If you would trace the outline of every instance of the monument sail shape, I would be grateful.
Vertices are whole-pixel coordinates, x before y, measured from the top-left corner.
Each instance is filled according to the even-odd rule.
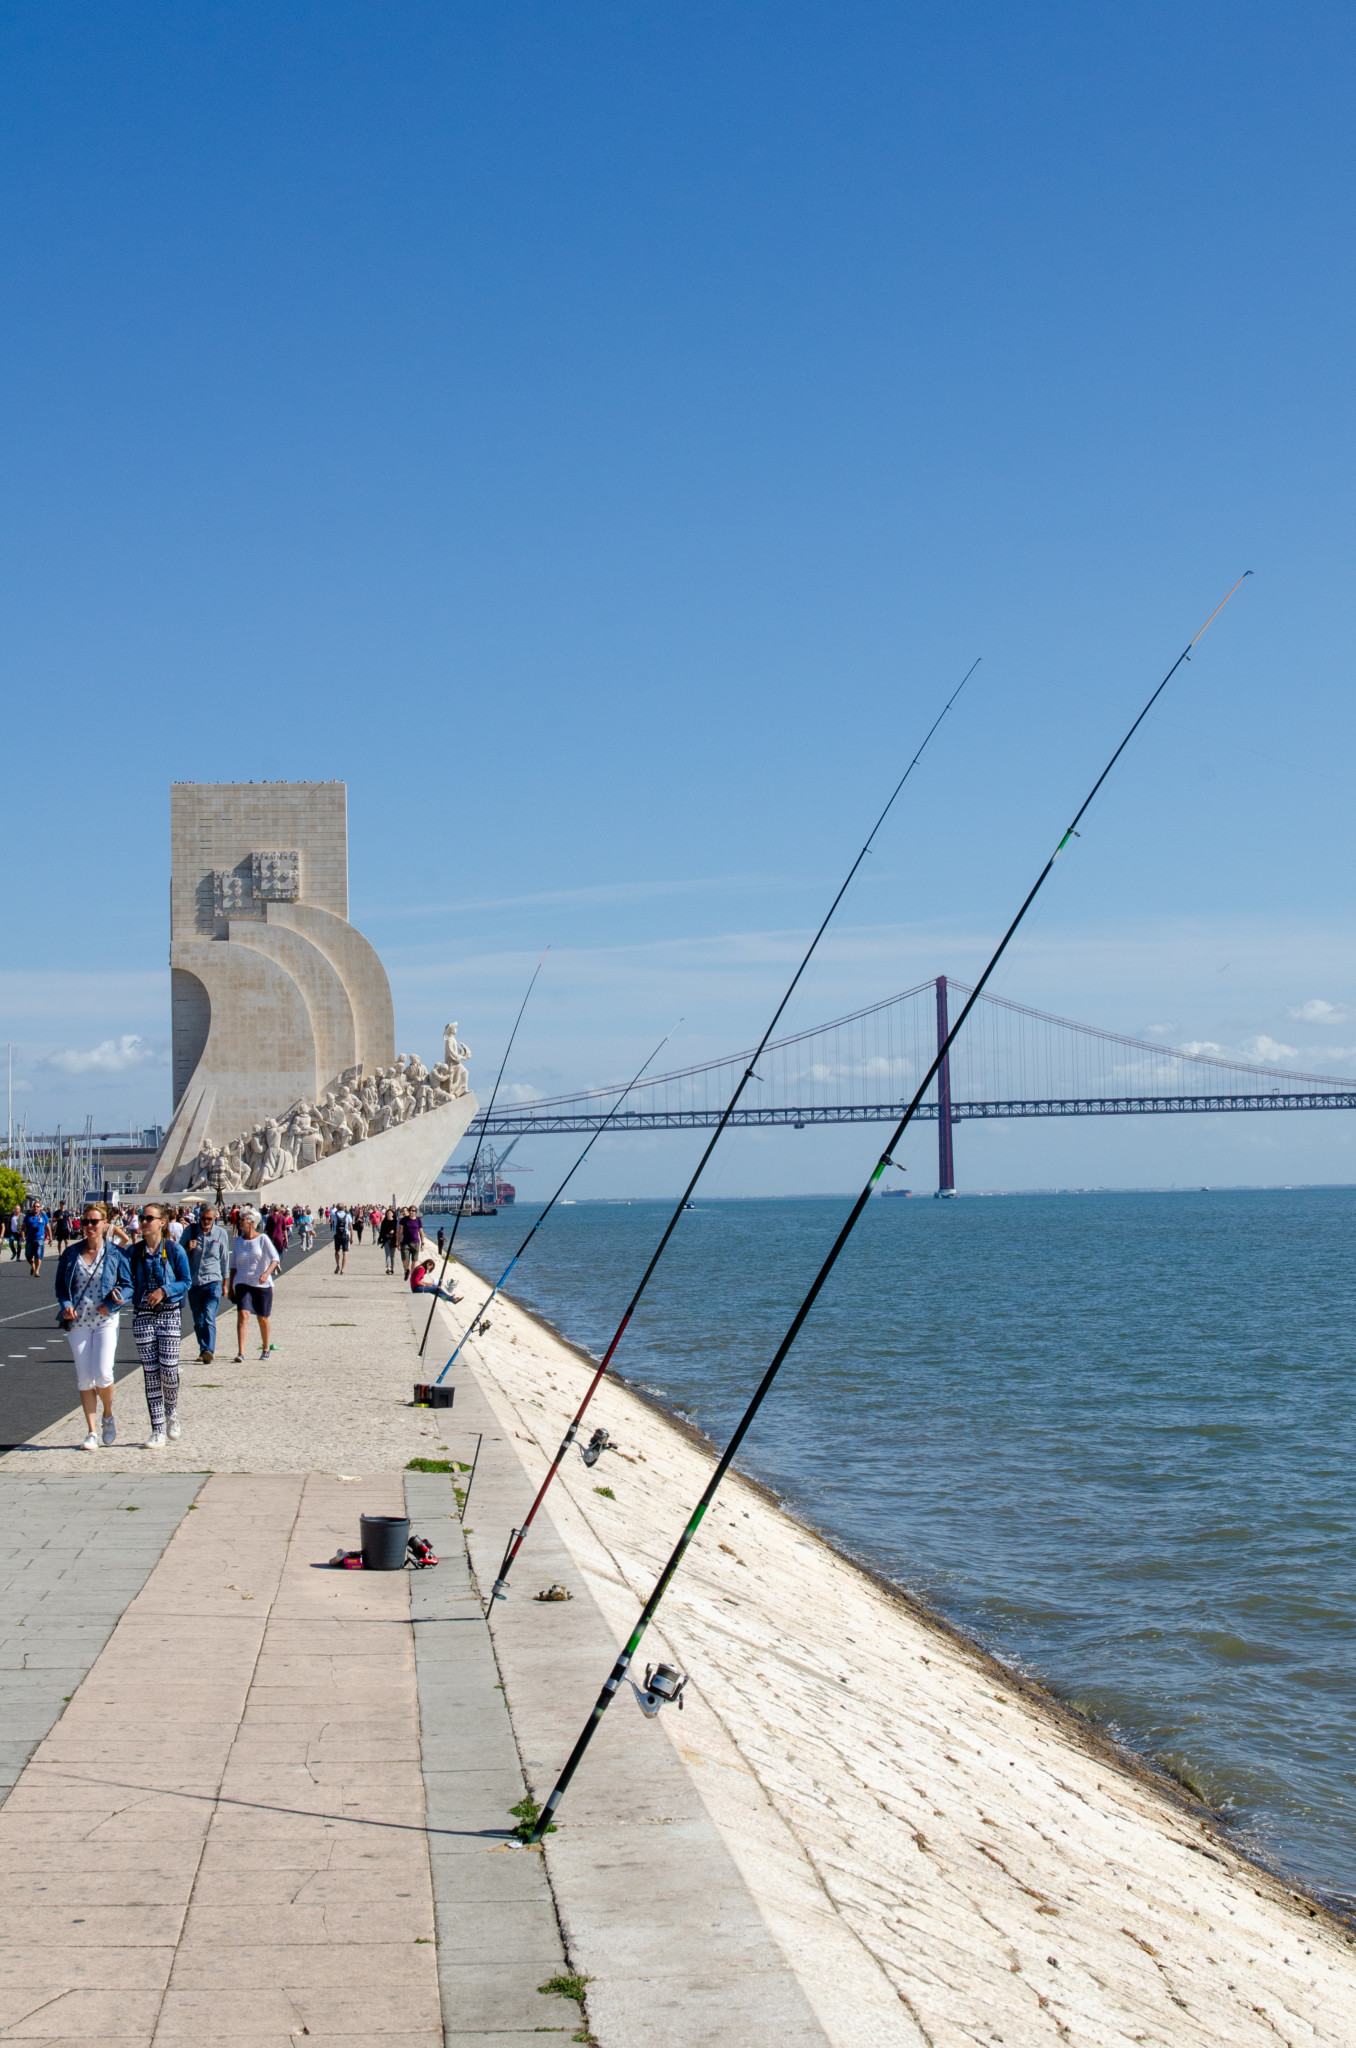
[[[456,1025],[446,1027],[442,1058],[430,1069],[415,1055],[397,1056],[390,985],[375,949],[348,921],[346,789],[342,783],[178,784],[172,787],[171,973],[174,1113],[164,1145],[147,1181],[149,1193],[248,1190],[271,1202],[421,1202],[477,1110]]]

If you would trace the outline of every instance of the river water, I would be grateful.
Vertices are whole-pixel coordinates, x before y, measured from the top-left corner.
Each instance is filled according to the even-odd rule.
[[[1036,1674],[1130,1745],[1167,1763],[1230,1818],[1242,1845],[1306,1880],[1342,1911],[1356,1912],[1356,1513],[1353,1508],[1356,1189],[874,1199],[743,1448],[741,1464],[856,1555],[930,1602],[1004,1659]],[[847,1210],[846,1198],[699,1202],[685,1217],[615,1363],[723,1442]],[[582,1203],[556,1209],[513,1276],[510,1292],[593,1353],[601,1351],[668,1213],[664,1203]],[[537,1212],[526,1204],[493,1220],[464,1219],[457,1244],[475,1270],[494,1278]]]

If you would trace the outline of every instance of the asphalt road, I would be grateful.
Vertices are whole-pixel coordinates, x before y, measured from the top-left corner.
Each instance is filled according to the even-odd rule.
[[[0,1456],[17,1450],[79,1404],[69,1344],[56,1323],[55,1252],[43,1260],[41,1278],[33,1278],[26,1263],[11,1261],[7,1244],[0,1247]],[[123,1310],[115,1368],[115,1383],[139,1369],[129,1311]],[[126,1396],[117,1406],[134,1432],[144,1419],[144,1404],[139,1406],[139,1389],[132,1388],[133,1405],[128,1408]],[[287,1271],[301,1259],[295,1235],[282,1264]],[[234,1342],[234,1323],[229,1320],[224,1331],[219,1320],[218,1337],[230,1339],[221,1349]],[[316,1252],[330,1253],[328,1230],[317,1236]],[[194,1345],[191,1322],[185,1307],[186,1345]]]

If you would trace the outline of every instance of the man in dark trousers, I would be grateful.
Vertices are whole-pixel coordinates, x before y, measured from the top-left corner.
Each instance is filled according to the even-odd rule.
[[[49,1219],[39,1205],[34,1203],[24,1218],[24,1250],[33,1277],[40,1277],[42,1259],[49,1228]]]
[[[219,1220],[214,1205],[203,1204],[196,1221],[188,1222],[181,1240],[181,1248],[189,1259],[191,1278],[188,1298],[199,1347],[199,1362],[211,1364],[214,1356],[218,1307],[229,1277],[230,1263],[230,1242],[228,1233]]]

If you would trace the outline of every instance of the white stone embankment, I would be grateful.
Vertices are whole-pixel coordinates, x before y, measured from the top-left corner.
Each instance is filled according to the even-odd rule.
[[[687,1711],[660,1718],[823,2028],[833,2043],[1042,2043],[1356,2043],[1356,1934],[1238,1854],[1205,1813],[851,1562],[737,1476],[718,1497],[675,1582],[645,1652],[670,1655],[692,1674]],[[701,1440],[621,1384],[603,1385],[589,1415],[619,1442],[591,1471],[572,1455],[551,1497],[555,1523],[620,1645],[711,1470]],[[584,1358],[529,1313],[501,1298],[488,1331],[464,1355],[534,1485],[590,1374]],[[481,1576],[491,1575],[506,1531],[484,1529],[471,1542]],[[530,1544],[516,1568],[517,1599],[535,1591]],[[450,1335],[459,1312],[440,1310]]]

